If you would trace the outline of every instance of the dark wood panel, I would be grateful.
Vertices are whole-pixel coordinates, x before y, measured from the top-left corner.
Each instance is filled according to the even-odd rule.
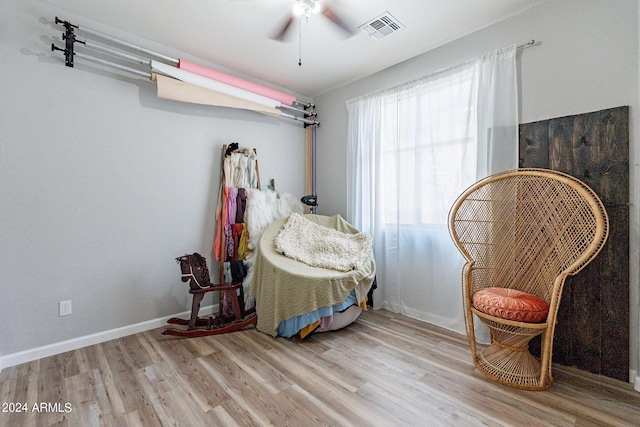
[[[519,167],[522,168],[548,167],[549,155],[549,142],[548,121],[544,121],[521,125],[519,131],[520,135],[519,144]]]
[[[629,138],[628,134],[629,120],[628,107],[600,111],[599,124],[601,139],[600,157],[601,161],[600,165],[602,176],[600,190],[601,196],[607,205],[626,205],[629,200]]]
[[[573,123],[572,146],[574,162],[572,169],[568,173],[580,179],[596,191],[599,192],[600,173],[600,149],[602,141],[600,137],[599,113],[578,115],[573,117]]]
[[[600,293],[601,288],[600,273],[601,269],[600,258],[596,259],[576,276],[567,278],[563,294],[563,298],[570,294],[570,304],[564,299],[559,310],[559,318],[563,319],[565,323],[558,323],[557,330],[564,332],[555,337],[554,348],[560,349],[565,358],[557,357],[556,362],[571,366],[577,366],[587,371],[597,373],[601,372],[600,351],[602,339]],[[601,141],[599,130],[599,113],[592,113],[551,120],[550,128],[559,127],[570,130],[556,137],[557,150],[571,153],[571,164],[559,164],[550,158],[550,168],[562,171],[580,179],[597,191],[599,182],[599,149]],[[564,157],[570,157],[566,153]],[[591,306],[589,310],[584,309]]]
[[[629,168],[628,157],[629,127],[628,106],[525,124],[520,125],[520,167],[541,167],[562,171],[580,179],[592,188],[602,199],[606,207],[610,221],[609,239],[599,256],[588,266],[576,276],[567,278],[559,311],[554,343],[554,362],[627,381],[629,365],[628,351],[629,345],[629,211],[628,207],[629,189]],[[532,343],[532,352],[539,352],[539,343]]]
[[[602,345],[601,349],[602,367],[601,374],[617,379],[628,380],[629,373],[628,369],[629,359],[628,345],[629,341],[629,264],[628,260],[629,236],[629,206],[607,206],[610,224],[610,234],[609,241],[599,256],[602,265],[601,278],[603,285],[601,289],[600,300],[602,320],[601,325],[602,329],[601,334]]]
[[[600,186],[597,190],[605,203],[608,213],[610,226],[608,242],[600,255],[602,285],[600,295],[601,318],[602,324],[601,338],[602,342],[601,351],[602,364],[600,373],[617,379],[628,380],[629,306],[629,158],[629,115],[628,106],[599,112],[599,132],[601,139],[599,156],[600,160]]]
[[[567,278],[563,292],[563,298],[558,315],[559,320],[556,329],[557,333],[554,338],[554,347],[556,351],[556,362],[570,366],[578,366],[582,369],[597,373],[600,373],[600,356],[601,336],[599,294],[599,268],[597,259],[577,276]],[[592,187],[598,184],[599,176],[598,156],[600,141],[597,113],[565,117],[551,120],[550,128],[559,127],[570,131],[558,135],[555,140],[557,146],[556,150],[570,152],[572,163],[564,166],[551,158],[549,168],[560,170],[580,179]],[[590,310],[584,310],[584,307],[594,307]]]
[[[549,153],[548,168],[570,174],[573,172],[573,117],[564,117],[549,122],[548,128],[549,130]]]
[[[599,276],[599,264],[598,258],[577,275],[567,279],[565,292],[572,292],[572,305],[567,304],[563,301],[558,311],[570,313],[571,324],[557,324],[556,329],[568,330],[571,338],[569,341],[560,341],[557,337],[553,347],[567,347],[569,358],[565,360],[556,359],[555,362],[568,366],[574,366],[593,373],[601,373],[601,363],[602,329],[601,324],[602,310],[599,301],[601,292]]]

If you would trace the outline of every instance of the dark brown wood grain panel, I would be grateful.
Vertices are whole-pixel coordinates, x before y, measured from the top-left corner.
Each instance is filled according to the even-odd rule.
[[[618,109],[611,109],[600,112],[599,122],[600,134],[602,138],[600,152],[600,167],[602,176],[600,190],[603,200],[608,205],[626,205],[629,200],[629,138],[628,134],[629,122],[628,106]]]
[[[573,117],[563,117],[549,122],[549,155],[548,168],[570,174],[573,170],[573,144],[571,143],[573,139]]]
[[[601,322],[602,315],[601,306],[599,302],[601,290],[600,283],[598,276],[599,264],[597,259],[589,265],[578,275],[568,278],[564,292],[572,292],[572,306],[562,301],[561,310],[571,312],[571,324],[557,325],[557,329],[571,329],[571,341],[556,342],[555,347],[568,347],[569,359],[564,361],[556,360],[556,362],[568,366],[574,366],[593,373],[601,373],[601,356],[600,351],[602,343],[602,331]]]
[[[629,181],[629,163],[628,156],[629,134],[629,108],[625,106],[595,112],[563,117],[520,125],[519,158],[521,167],[544,167],[565,172],[583,181],[597,193],[604,203],[608,213],[610,223],[609,238],[600,255],[588,266],[576,276],[568,278],[563,293],[554,340],[553,362],[578,368],[628,382],[629,368]],[[538,343],[532,343],[532,353],[537,351]]]
[[[599,162],[601,141],[598,113],[573,116],[573,133],[572,137],[573,153],[574,162],[569,174],[580,179],[592,188],[598,188],[600,177],[600,166]]]
[[[549,142],[548,121],[520,125],[519,158],[519,167],[524,168],[547,167],[549,156]]]
[[[601,320],[600,299],[599,258],[592,262],[579,275],[567,278],[563,292],[563,301],[560,307],[559,318],[566,321],[556,328],[564,331],[564,336],[555,336],[555,346],[565,358],[558,357],[557,362],[570,366],[578,366],[582,369],[596,373],[600,372]],[[555,137],[557,151],[571,153],[571,164],[559,164],[550,158],[550,168],[564,172],[580,179],[592,188],[598,185],[599,175],[599,149],[601,140],[599,133],[599,113],[593,113],[559,118],[551,120],[550,128],[558,127],[571,130]],[[584,307],[591,307],[587,311]],[[563,156],[568,158],[569,154]]]
[[[622,325],[629,325],[629,263],[621,260],[628,260],[629,234],[629,206],[607,206],[610,223],[610,240],[599,256],[602,267],[601,279],[606,285],[601,288],[601,307],[606,308],[601,311],[602,320],[601,325],[602,345],[601,349],[602,367],[600,374],[627,381],[629,374],[628,367],[629,357],[628,344],[630,339],[628,326],[623,328]],[[626,347],[620,343],[627,343]]]

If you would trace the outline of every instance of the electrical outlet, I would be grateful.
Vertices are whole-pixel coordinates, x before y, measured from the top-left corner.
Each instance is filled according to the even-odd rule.
[[[71,315],[72,313],[72,305],[71,300],[67,300],[65,301],[60,301],[59,304],[59,316],[64,316]]]

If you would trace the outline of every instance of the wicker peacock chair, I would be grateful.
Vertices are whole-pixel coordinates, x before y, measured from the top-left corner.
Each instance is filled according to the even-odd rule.
[[[449,213],[449,226],[452,239],[466,260],[462,273],[464,313],[467,333],[475,365],[485,375],[503,384],[526,390],[543,390],[552,386],[552,347],[558,307],[566,277],[578,273],[599,253],[608,236],[608,217],[602,202],[592,189],[577,179],[563,173],[542,169],[520,169],[494,174],[475,183],[456,200]],[[490,328],[491,344],[479,352],[474,329],[474,315]],[[541,355],[539,359],[530,354],[527,343],[536,335],[542,335]]]

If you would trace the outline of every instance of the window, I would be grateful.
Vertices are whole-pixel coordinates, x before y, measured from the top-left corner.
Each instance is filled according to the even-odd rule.
[[[517,85],[515,61],[515,46],[488,53],[475,61],[398,86],[347,101],[349,120],[347,152],[347,219],[355,226],[373,236],[378,288],[374,303],[382,307],[464,333],[465,328],[460,288],[460,273],[464,260],[450,238],[447,225],[448,213],[454,201],[467,187],[480,178],[497,171],[517,167]]]
[[[404,225],[441,225],[446,224],[449,207],[460,192],[475,180],[475,156],[475,112],[471,102],[473,79],[472,73],[465,69],[453,74],[384,96],[381,118],[382,167],[386,222]]]

